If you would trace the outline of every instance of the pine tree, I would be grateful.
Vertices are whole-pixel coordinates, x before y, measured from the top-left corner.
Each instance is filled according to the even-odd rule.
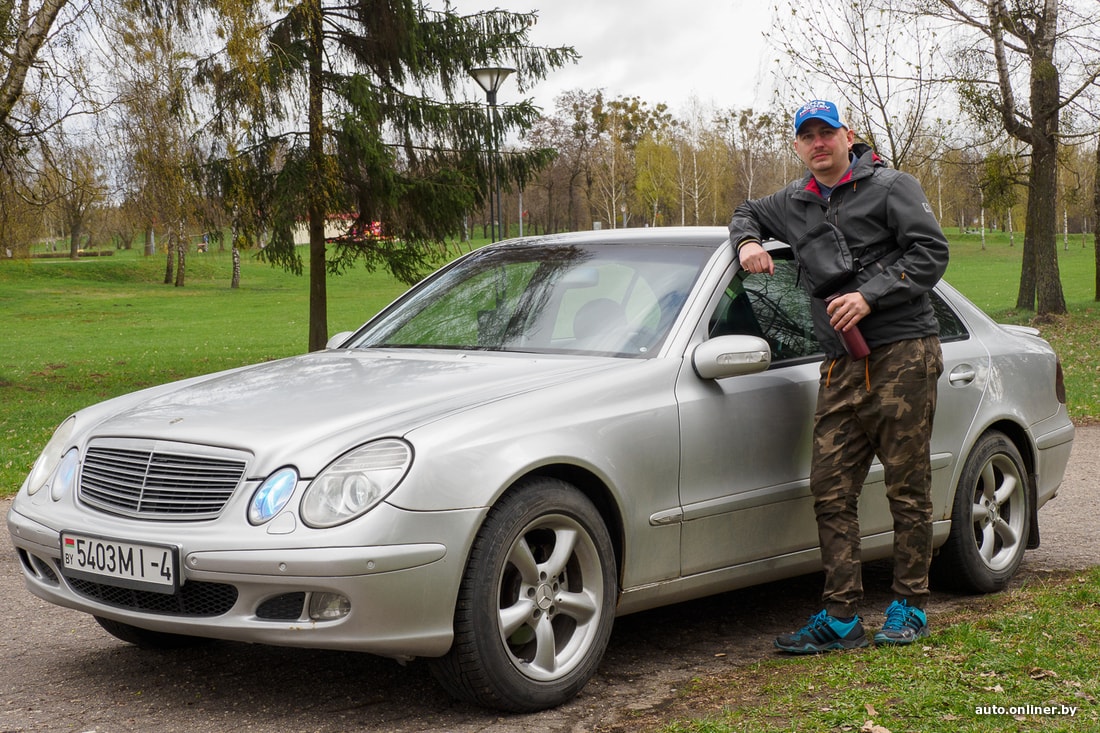
[[[213,169],[238,172],[222,177],[226,201],[251,201],[250,225],[264,228],[272,237],[261,255],[272,263],[300,273],[304,264],[293,243],[293,228],[305,219],[309,230],[310,314],[309,349],[322,349],[327,339],[326,276],[360,262],[372,269],[384,267],[408,283],[422,275],[439,243],[461,230],[463,219],[488,196],[487,126],[485,105],[464,99],[471,88],[470,67],[504,65],[515,67],[521,91],[577,57],[570,47],[532,47],[527,38],[537,15],[494,10],[459,16],[448,3],[439,11],[417,0],[355,0],[339,5],[307,0],[294,4],[213,0],[225,48],[202,66],[201,79],[209,84],[217,114],[210,128],[217,149],[240,151],[232,162],[223,154]],[[529,100],[499,108],[496,143],[510,131],[528,129],[539,113]],[[551,150],[510,154],[502,167],[503,180],[515,180],[549,161]],[[325,222],[349,216],[345,234],[326,241]],[[233,181],[244,181],[248,192],[232,191]]]

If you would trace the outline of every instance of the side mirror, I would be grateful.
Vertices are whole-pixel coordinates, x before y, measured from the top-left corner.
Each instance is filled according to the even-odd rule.
[[[716,379],[733,376],[756,373],[766,370],[771,364],[771,352],[769,344],[763,338],[747,335],[728,335],[713,338],[702,343],[692,352],[692,364],[697,374],[704,379]]]
[[[332,336],[326,343],[326,349],[332,349],[337,348],[343,344],[354,332],[352,331],[343,331]]]

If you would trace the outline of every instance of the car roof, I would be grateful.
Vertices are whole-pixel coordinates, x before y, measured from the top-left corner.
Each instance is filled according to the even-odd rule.
[[[506,240],[489,246],[496,247],[556,246],[575,244],[624,245],[655,244],[681,246],[705,246],[716,250],[728,241],[728,228],[719,226],[695,226],[693,227],[647,227],[598,230],[540,235]]]

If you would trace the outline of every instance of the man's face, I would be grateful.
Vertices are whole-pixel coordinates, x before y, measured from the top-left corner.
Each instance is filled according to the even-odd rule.
[[[795,136],[794,147],[796,153],[813,175],[827,185],[832,185],[842,177],[849,165],[849,151],[854,141],[854,134],[847,128],[833,128],[821,120],[810,119],[801,126]]]

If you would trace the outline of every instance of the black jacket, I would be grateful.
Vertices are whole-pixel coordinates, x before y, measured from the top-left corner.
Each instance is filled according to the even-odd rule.
[[[897,341],[938,334],[938,324],[927,293],[945,273],[949,257],[949,245],[918,182],[913,176],[888,168],[868,146],[858,143],[852,149],[859,156],[850,172],[833,188],[829,201],[822,198],[816,181],[810,174],[769,196],[744,202],[736,208],[729,228],[733,244],[750,239],[761,241],[775,239],[790,243],[800,263],[808,258],[797,256],[802,238],[826,219],[842,232],[854,259],[861,262],[862,268],[842,292],[860,291],[872,310],[858,325],[871,349]],[[829,357],[844,355],[843,345],[830,326],[823,300],[813,299],[814,332]]]

